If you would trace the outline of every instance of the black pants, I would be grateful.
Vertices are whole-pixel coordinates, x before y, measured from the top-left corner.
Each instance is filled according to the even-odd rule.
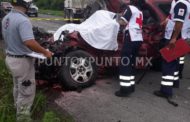
[[[179,69],[179,77],[182,78],[183,74],[184,65],[185,61],[185,56],[183,56],[179,58],[179,66],[180,64]]]
[[[121,54],[121,60],[119,70],[120,89],[121,91],[126,93],[131,92],[131,88],[134,88],[135,84],[135,72],[136,58],[138,54],[139,49],[141,45],[142,41],[134,41],[132,42],[130,38],[129,32],[126,32],[124,43]]]
[[[179,63],[179,59],[177,59],[173,61],[168,63],[167,61],[163,59],[162,64],[162,77],[160,91],[168,95],[173,95],[173,93],[172,88],[175,87],[179,87],[179,67],[180,67]],[[169,42],[169,40],[165,39],[164,42],[165,40],[165,47]]]

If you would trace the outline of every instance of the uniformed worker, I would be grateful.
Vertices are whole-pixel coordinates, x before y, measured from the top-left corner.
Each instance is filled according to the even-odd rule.
[[[140,46],[143,40],[142,35],[143,13],[135,6],[133,5],[127,5],[124,13],[120,20],[118,22],[122,25],[126,26],[125,33],[124,41],[124,45],[121,52],[121,60],[119,70],[119,74],[120,88],[119,90],[115,92],[115,95],[119,97],[123,97],[127,96],[133,92],[135,91],[135,73],[134,68],[136,63],[135,62]],[[129,2],[130,4],[130,0],[129,0]]]
[[[170,14],[171,14],[170,20],[167,22],[170,24],[167,24],[165,34],[165,46],[169,46],[171,48],[175,46],[176,41],[180,38],[187,39],[188,35],[188,29],[190,25],[190,17],[189,19],[190,11],[190,2],[187,0],[177,0],[179,1],[174,1],[172,6]],[[172,88],[175,87],[179,88],[179,59],[177,59],[173,61],[168,63],[167,61],[163,59],[162,70],[162,77],[160,90],[154,92],[155,95],[160,97],[171,98],[173,94]],[[174,3],[175,2],[177,3]]]
[[[172,33],[174,28],[175,22],[176,21],[173,21],[171,17],[172,17],[172,12],[174,8],[176,3],[177,3],[178,0],[173,0],[171,4],[171,6],[170,10],[169,15],[163,23],[162,21],[161,25],[167,26],[165,28],[164,40],[163,38],[162,43],[164,43],[164,47],[167,43],[169,39],[170,41],[171,35]],[[179,78],[181,73],[180,73],[179,69],[176,68],[176,72],[175,71],[173,75],[175,78],[174,87],[178,87],[179,85]],[[176,64],[176,67],[177,67],[181,68],[181,72],[182,72],[183,66],[181,66]],[[180,59],[179,62],[180,63],[181,63]],[[181,59],[184,57],[179,58]],[[163,62],[165,62],[164,60]]]
[[[6,64],[7,66],[10,70],[13,77],[14,87],[13,91],[14,101],[15,105],[17,109],[17,122],[30,122],[31,120],[30,115],[30,111],[35,95],[35,76],[34,61],[32,57],[28,57],[27,54],[31,53],[33,51],[40,53],[49,58],[52,56],[52,52],[48,51],[42,47],[35,41],[32,28],[32,25],[30,21],[25,13],[27,10],[32,0],[12,0],[12,5],[13,3],[14,8],[11,12],[4,17],[2,23],[2,32],[3,36],[6,46]]]
[[[172,11],[175,5],[178,0],[173,0],[171,5],[170,14],[166,20],[162,23],[160,24],[165,26],[166,25],[165,37],[165,41],[167,38],[167,40],[170,39],[171,34],[170,36],[168,33],[172,34],[171,33],[170,31],[173,31],[173,29],[175,22],[171,20],[171,17]],[[179,69],[179,74],[178,72],[179,79],[182,79],[183,77],[183,72],[185,60],[185,56],[183,56],[179,58],[179,67],[178,65]],[[189,30],[189,34],[187,35],[190,35],[190,27]],[[186,40],[188,41],[188,37]]]

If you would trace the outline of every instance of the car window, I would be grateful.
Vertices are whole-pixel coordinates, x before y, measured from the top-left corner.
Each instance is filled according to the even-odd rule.
[[[169,15],[170,10],[171,6],[171,3],[165,3],[163,4],[159,4],[158,6],[162,11],[165,15]]]

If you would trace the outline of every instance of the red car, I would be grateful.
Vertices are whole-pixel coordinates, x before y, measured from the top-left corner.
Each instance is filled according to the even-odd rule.
[[[68,33],[65,30],[62,34],[64,35],[64,41],[60,41],[58,40],[48,45],[46,41],[42,45],[47,47],[55,53],[54,59],[58,59],[64,57],[69,57],[68,59],[63,58],[59,64],[60,65],[48,65],[47,62],[51,62],[52,64],[52,60],[49,60],[44,63],[40,63],[41,65],[37,67],[38,71],[37,78],[52,81],[59,81],[64,87],[73,88],[81,88],[89,86],[94,83],[98,73],[98,69],[102,68],[117,67],[119,64],[118,59],[112,57],[120,57],[121,50],[123,45],[123,33],[118,33],[118,43],[119,47],[117,51],[109,51],[96,49],[85,42],[78,32]],[[168,14],[170,8],[171,0],[145,0],[143,3],[143,0],[140,1],[139,5],[142,10],[144,15],[144,19],[143,34],[144,41],[139,51],[139,55],[140,59],[136,64],[136,68],[140,69],[144,69],[150,66],[150,60],[153,67],[159,67],[157,62],[160,58],[159,50],[160,48],[160,41],[163,37],[163,29],[159,27],[159,23],[165,19]],[[121,12],[122,8],[119,0],[109,0],[109,5],[107,2],[107,7],[110,11],[115,12]],[[97,65],[101,60],[102,58],[106,59],[107,58],[112,58],[111,65],[107,64]],[[92,61],[92,57],[96,59],[96,62]]]

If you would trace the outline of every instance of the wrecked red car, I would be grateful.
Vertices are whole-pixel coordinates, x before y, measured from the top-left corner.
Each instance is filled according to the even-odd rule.
[[[112,58],[115,57],[119,57],[123,44],[123,32],[119,31],[117,38],[118,48],[117,50],[106,50],[98,49],[87,43],[78,31],[75,31],[69,34],[68,31],[63,31],[60,36],[60,39],[63,34],[62,40],[59,39],[53,42],[49,41],[42,41],[41,45],[49,49],[55,53],[54,58],[44,61],[37,61],[37,79],[41,79],[46,80],[53,82],[58,81],[65,87],[70,88],[83,88],[89,86],[94,83],[98,73],[99,69],[104,68],[116,67],[119,65],[118,58]],[[163,37],[163,29],[158,24],[165,19],[168,14],[170,8],[171,0],[143,0],[139,2],[139,6],[142,10],[144,15],[143,26],[143,35],[144,41],[139,51],[139,56],[140,58],[136,65],[136,68],[141,69],[145,69],[149,67],[153,67],[155,68],[160,66],[159,64],[160,56],[159,52],[160,46],[160,41]],[[106,0],[111,2],[106,6],[110,11],[115,12],[121,12],[121,4],[118,4],[120,0]],[[107,57],[112,59],[111,65],[107,64],[99,64],[102,58],[106,59]],[[95,58],[97,62],[91,61]],[[70,58],[64,58],[68,56]]]

